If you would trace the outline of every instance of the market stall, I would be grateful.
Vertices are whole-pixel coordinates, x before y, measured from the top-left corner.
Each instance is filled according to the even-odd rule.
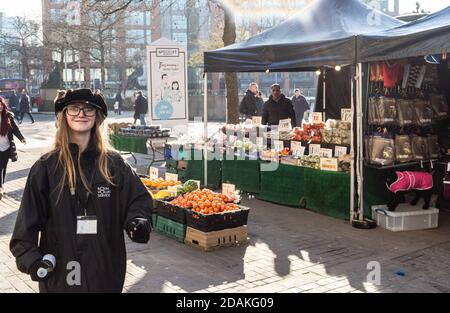
[[[339,169],[338,163],[344,148],[349,156],[349,163],[353,161],[354,141],[352,135],[358,131],[351,117],[361,113],[352,114],[355,110],[353,94],[358,95],[358,88],[354,88],[353,79],[357,62],[356,39],[357,35],[395,27],[403,23],[356,0],[332,1],[319,0],[306,7],[301,13],[269,30],[252,37],[246,41],[205,53],[204,60],[205,72],[253,72],[320,71],[322,84],[320,109],[324,114],[315,115],[306,129],[296,130],[306,136],[303,140],[292,140],[295,135],[287,131],[291,137],[272,140],[257,153],[264,159],[283,163],[280,157],[292,157],[288,164],[279,164],[279,169],[270,173],[261,170],[261,161],[257,172],[258,166],[249,166],[245,169],[253,168],[252,177],[259,176],[259,192],[252,191],[258,193],[260,198],[291,205],[298,205],[300,200],[307,198],[306,207],[331,215],[354,218],[354,201],[355,171],[352,163],[347,173],[336,173]],[[321,181],[331,181],[340,176],[347,185],[342,191],[348,193],[343,199],[348,202],[338,208],[346,212],[332,213],[338,207],[320,199],[322,195],[315,189],[308,189],[305,184],[312,183],[308,176],[320,177]],[[333,134],[331,127],[325,128],[327,112],[334,112],[331,116],[338,120],[342,120],[341,115],[347,118],[343,121],[349,123],[349,136],[345,138],[348,146],[340,147],[336,155],[336,145],[325,148]],[[345,68],[348,90],[342,99],[327,99],[327,90],[333,86],[333,75],[326,74]],[[290,168],[286,166],[302,166],[309,163],[312,156],[318,159],[315,169]],[[296,181],[296,188],[279,188],[292,184],[292,178]],[[271,182],[278,172],[286,175],[279,175],[276,186]],[[224,175],[233,161],[228,161],[222,170]],[[232,171],[237,172],[244,169],[236,163]],[[290,145],[290,140],[299,142],[294,150]],[[238,182],[245,177],[225,177]],[[309,133],[312,128],[321,128],[313,133]],[[317,182],[315,186],[320,187],[323,182]],[[322,129],[326,139],[322,141]],[[311,150],[310,143],[316,144]],[[370,17],[376,18],[376,24]],[[251,143],[258,146],[256,140]],[[361,213],[357,218],[362,219]],[[205,87],[207,77],[205,73]],[[205,113],[207,109],[205,100]],[[339,145],[342,146],[342,138]]]

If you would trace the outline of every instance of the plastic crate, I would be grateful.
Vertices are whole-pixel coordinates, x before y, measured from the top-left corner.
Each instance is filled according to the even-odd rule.
[[[240,227],[210,232],[203,232],[199,230],[189,227],[187,227],[186,232],[186,237],[184,242],[189,245],[204,251],[211,251],[221,247],[236,246],[242,244],[248,243],[248,237],[247,226],[240,226]]]
[[[163,234],[178,241],[179,242],[184,243],[186,232],[186,225],[179,223],[159,215],[158,214],[156,226],[155,230],[159,233]]]
[[[156,204],[158,215],[165,217],[180,223],[182,224],[186,224],[186,209],[180,207],[175,205],[171,204],[169,199],[166,199],[169,201],[160,200],[156,200]]]
[[[395,232],[399,231],[418,230],[429,229],[438,227],[438,222],[439,210],[435,208],[429,208],[428,210],[424,210],[419,206],[411,206],[407,204],[400,204],[393,213],[387,209],[386,205],[380,205],[372,206],[372,219],[376,221],[378,226]]]
[[[250,210],[249,208],[240,206],[240,210],[207,215],[199,213],[189,209],[186,209],[186,222],[187,226],[188,226],[201,231],[206,232],[216,231],[226,229],[239,227],[247,224],[248,216]]]
[[[155,213],[153,213],[151,217],[152,221],[152,228],[155,229],[156,229],[158,215]]]

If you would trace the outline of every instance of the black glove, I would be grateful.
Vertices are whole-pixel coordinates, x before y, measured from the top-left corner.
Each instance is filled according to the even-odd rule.
[[[135,242],[140,243],[147,243],[149,240],[150,236],[151,228],[150,224],[148,220],[144,218],[134,218],[128,222],[126,227],[126,231],[130,239]]]
[[[41,282],[46,280],[52,275],[53,271],[53,265],[47,260],[46,260],[41,259],[36,261],[31,265],[29,274],[30,274],[32,281],[37,281]],[[39,277],[38,272],[41,268],[41,276],[46,275],[42,277]]]

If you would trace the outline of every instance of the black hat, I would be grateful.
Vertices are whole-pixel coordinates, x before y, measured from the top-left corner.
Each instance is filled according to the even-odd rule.
[[[84,103],[92,105],[103,113],[106,118],[107,114],[107,106],[103,97],[101,94],[97,93],[96,94],[92,93],[91,89],[82,88],[80,89],[70,89],[66,91],[59,91],[57,97],[54,102],[55,106],[55,114],[61,111],[70,104],[77,103]]]

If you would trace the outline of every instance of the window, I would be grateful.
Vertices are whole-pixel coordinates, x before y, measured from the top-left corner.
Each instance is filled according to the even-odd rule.
[[[63,17],[62,14],[62,10],[60,9],[50,9],[50,18],[52,22],[57,22],[62,21]]]
[[[173,33],[172,36],[172,40],[176,41],[180,43],[187,43],[187,34],[185,33]]]
[[[111,68],[112,69],[108,69],[108,74],[106,80],[109,81],[120,81],[120,71],[119,69]]]
[[[151,25],[151,13],[150,11],[146,11],[144,14],[146,15],[144,15],[145,21],[145,25],[149,25],[147,26]]]
[[[142,51],[140,48],[126,48],[126,56],[128,59],[137,58],[141,57]]]
[[[151,31],[149,30],[144,31],[146,32],[145,39],[146,37],[146,44],[150,44],[152,41],[151,35]]]
[[[100,50],[96,49],[90,49],[90,60],[93,61],[98,61],[96,62],[100,61]]]
[[[75,69],[74,72],[74,80],[77,81],[82,81],[86,80],[84,78],[84,69]]]
[[[130,44],[145,44],[145,31],[143,30],[139,30],[135,29],[133,30],[128,30],[126,33],[126,42]]]
[[[176,15],[172,17],[172,28],[175,30],[183,30],[187,29],[187,21],[185,16]]]
[[[63,69],[63,80],[66,81],[70,81],[74,80],[72,78],[72,69]]]
[[[125,24],[128,25],[143,25],[144,23],[144,13],[142,12],[136,11],[132,11],[125,19]]]
[[[90,71],[91,80],[97,79],[101,79],[101,69],[97,68],[91,68]],[[106,69],[105,70],[106,72]]]
[[[56,51],[53,51],[52,54],[52,60],[54,61],[58,61],[58,63],[61,59],[61,53]]]

